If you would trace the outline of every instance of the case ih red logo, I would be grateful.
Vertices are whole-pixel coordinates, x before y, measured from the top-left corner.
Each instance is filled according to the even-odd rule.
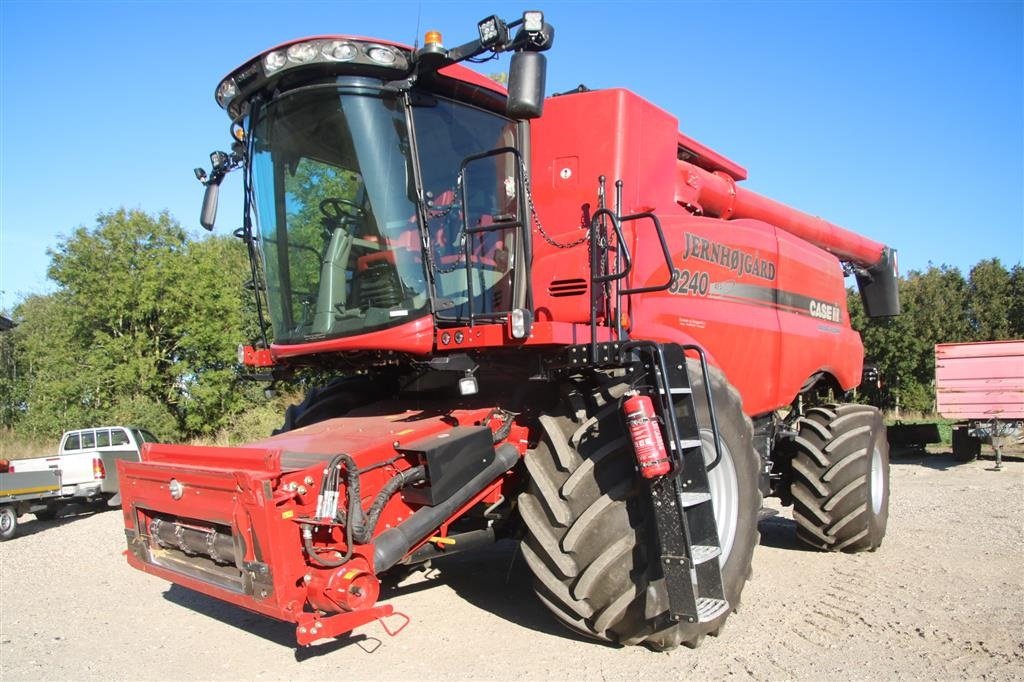
[[[776,267],[774,263],[758,256],[687,232],[685,248],[683,255],[684,259],[692,257],[719,265],[732,271],[741,277],[745,274],[771,281],[775,280],[776,274]]]

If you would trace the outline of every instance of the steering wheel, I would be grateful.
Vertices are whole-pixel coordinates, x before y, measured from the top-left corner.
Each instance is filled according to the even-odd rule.
[[[328,219],[339,221],[343,219],[354,220],[361,219],[364,215],[363,209],[357,204],[349,200],[333,197],[329,197],[320,202],[319,207],[320,212]]]

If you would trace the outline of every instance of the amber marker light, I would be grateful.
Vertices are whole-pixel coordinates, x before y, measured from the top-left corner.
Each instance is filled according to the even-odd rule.
[[[425,46],[433,45],[438,46],[442,46],[442,34],[438,31],[432,30],[426,32],[425,35],[424,42]]]

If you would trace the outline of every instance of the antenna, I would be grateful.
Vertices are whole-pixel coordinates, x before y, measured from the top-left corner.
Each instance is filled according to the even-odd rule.
[[[420,33],[420,25],[422,6],[422,1],[418,3],[417,12],[417,21],[414,38],[414,52],[418,50],[419,46],[418,40]]]

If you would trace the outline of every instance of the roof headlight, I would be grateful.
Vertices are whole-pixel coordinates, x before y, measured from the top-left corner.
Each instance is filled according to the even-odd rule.
[[[397,54],[391,48],[383,46],[372,46],[367,51],[367,56],[373,61],[379,64],[389,66],[394,64],[397,59]]]
[[[358,56],[358,49],[352,42],[338,41],[331,41],[323,45],[322,52],[324,58],[335,61],[350,61],[354,59]]]
[[[316,47],[314,43],[300,43],[292,45],[287,48],[287,56],[288,60],[297,63],[305,63],[313,60],[316,56]]]
[[[263,63],[265,74],[268,76],[278,71],[285,66],[287,58],[283,51],[274,51],[265,55],[263,59]]]
[[[222,82],[219,86],[216,92],[216,98],[219,105],[225,108],[232,98],[233,99],[238,93],[238,89],[235,81],[232,77]]]
[[[535,33],[543,30],[544,22],[544,16],[542,11],[526,11],[523,15],[523,27],[526,32],[531,33]]]

